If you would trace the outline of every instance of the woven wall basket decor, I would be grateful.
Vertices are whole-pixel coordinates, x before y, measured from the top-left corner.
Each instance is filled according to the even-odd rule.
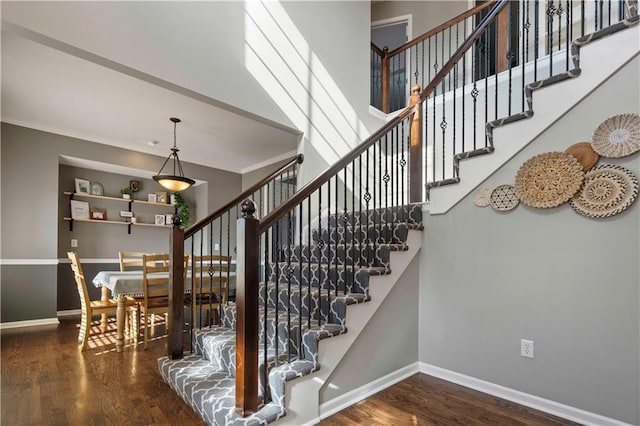
[[[590,142],[581,142],[570,146],[570,147],[565,150],[565,153],[569,154],[575,157],[582,166],[584,171],[587,171],[598,163],[600,156],[594,150]]]
[[[585,181],[582,190],[570,200],[570,204],[575,211],[584,216],[594,218],[604,218],[618,214],[630,206],[638,196],[638,180],[631,170],[615,165],[602,165],[592,169],[585,174]]]
[[[592,145],[594,150],[603,157],[617,158],[630,155],[640,150],[640,116],[637,114],[621,114],[609,118],[600,124],[596,129],[592,137]]]
[[[519,204],[519,200],[515,192],[515,188],[511,185],[507,184],[503,184],[498,186],[492,190],[490,197],[490,204],[495,210],[502,211],[508,211],[514,209]]]
[[[489,206],[490,202],[490,197],[492,192],[492,188],[482,187],[478,187],[473,194],[473,202],[476,206],[480,207],[484,207]]]
[[[515,186],[516,193],[520,200],[527,205],[538,208],[548,208],[555,207],[569,200],[578,192],[584,179],[584,173],[582,165],[572,155],[560,152],[550,152],[537,155],[526,161],[517,172]]]

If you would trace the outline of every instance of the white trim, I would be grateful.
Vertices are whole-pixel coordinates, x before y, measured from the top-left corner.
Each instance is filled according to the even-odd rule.
[[[0,265],[56,265],[59,263],[59,259],[0,259]]]
[[[566,419],[585,425],[610,426],[630,426],[629,424],[604,416],[533,395],[449,370],[425,363],[419,362],[419,368],[420,372],[482,392]]]
[[[319,408],[319,415],[320,419],[326,418],[371,396],[419,372],[420,373],[418,361],[409,365],[399,369],[360,387],[341,395],[331,400],[321,404]]]
[[[26,327],[38,326],[49,325],[58,325],[59,323],[58,318],[45,318],[47,319],[28,320],[22,321],[8,322],[0,323],[0,330],[17,328]]]
[[[295,150],[292,150],[285,153],[253,165],[240,170],[240,174],[243,174],[251,172],[270,165],[279,161],[285,160],[297,155],[299,153]]]
[[[73,309],[71,310],[57,311],[57,317],[60,318],[73,317],[77,317],[82,315],[82,310],[80,309]]]
[[[394,112],[388,114],[383,112],[377,108],[371,105],[369,105],[369,113],[375,117],[382,120],[386,122],[390,121],[398,115],[399,111]]]

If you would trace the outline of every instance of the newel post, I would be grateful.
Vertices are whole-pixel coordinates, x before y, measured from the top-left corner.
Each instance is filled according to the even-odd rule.
[[[409,184],[409,199],[411,203],[422,202],[422,194],[423,190],[422,177],[423,172],[422,157],[422,102],[420,102],[420,97],[421,87],[417,84],[413,86],[410,98],[409,107],[417,106],[412,118],[410,137],[409,166],[410,177]]]
[[[258,411],[258,279],[259,257],[259,221],[254,215],[256,209],[254,203],[247,199],[241,204],[242,217],[237,220],[237,255],[236,278],[236,306],[237,310],[236,329],[236,411],[243,417]]]
[[[390,81],[389,68],[389,58],[388,53],[389,51],[387,46],[384,46],[383,50],[383,54],[381,64],[381,108],[384,113],[390,113],[389,92],[389,86]]]
[[[172,222],[173,226],[170,238],[170,279],[169,298],[168,341],[167,345],[168,357],[172,359],[179,359],[183,357],[184,296],[184,279],[185,275],[184,254],[184,229],[182,229],[180,219],[178,215],[174,215]]]

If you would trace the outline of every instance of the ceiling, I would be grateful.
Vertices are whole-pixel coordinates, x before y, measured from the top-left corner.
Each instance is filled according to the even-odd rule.
[[[1,56],[2,64],[1,121],[99,143],[166,157],[173,142],[173,123],[169,122],[169,117],[178,117],[183,121],[177,125],[177,143],[182,161],[241,173],[245,173],[294,155],[300,136],[299,131],[220,102],[206,95],[82,50],[38,32],[38,28],[31,26],[28,30],[5,19],[3,13]],[[99,167],[87,162],[85,166]]]

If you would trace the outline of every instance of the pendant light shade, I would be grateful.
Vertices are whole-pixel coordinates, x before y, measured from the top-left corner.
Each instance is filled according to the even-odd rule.
[[[196,182],[194,180],[184,176],[184,173],[178,155],[179,150],[176,146],[176,126],[181,120],[178,118],[173,117],[169,119],[174,123],[174,144],[172,149],[171,147],[171,152],[163,164],[157,175],[153,176],[153,179],[166,189],[174,192],[186,190]],[[163,170],[169,161],[169,160],[173,160],[173,174],[163,174]]]

